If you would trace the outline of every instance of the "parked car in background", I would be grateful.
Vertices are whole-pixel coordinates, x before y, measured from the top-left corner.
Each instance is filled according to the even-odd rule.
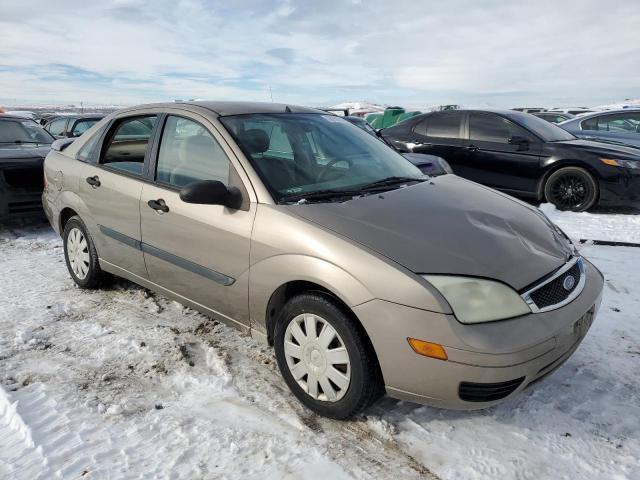
[[[406,153],[400,152],[404,157],[420,169],[426,175],[434,176],[453,173],[451,168],[443,158],[434,155],[411,153]],[[344,119],[349,122],[382,141],[392,148],[396,149],[392,144],[388,143],[364,118],[353,116],[345,116]]]
[[[569,107],[567,108],[553,108],[548,110],[548,111],[553,112],[568,113],[574,115],[580,115],[594,112],[595,111],[586,107]]]
[[[552,112],[546,111],[548,112],[541,112],[531,113],[535,116],[552,123],[557,124],[565,121],[575,117],[576,116],[569,113],[557,112]]]
[[[640,149],[580,139],[559,127],[535,116],[511,110],[467,110],[450,112],[437,112],[419,116],[393,127],[382,130],[381,134],[400,151],[432,154],[444,158],[451,166],[455,174],[514,195],[549,202],[564,210],[583,211],[595,205],[623,205],[640,206]]]
[[[546,108],[540,107],[517,107],[512,109],[512,110],[527,113],[537,113],[546,111]]]
[[[596,112],[569,120],[559,124],[560,127],[578,137],[588,139],[602,141],[613,141],[640,147],[640,109],[622,109],[624,110]]]
[[[43,161],[50,148],[54,138],[48,133],[35,121],[22,117],[3,114],[0,117],[0,222],[16,218],[21,218],[33,215],[42,215],[42,209],[41,196],[43,188]]]
[[[277,364],[292,393],[313,412],[342,419],[365,409],[385,391],[397,398],[457,409],[485,408],[515,394],[559,367],[583,340],[599,307],[604,281],[596,267],[580,256],[568,238],[537,209],[451,174],[431,179],[378,140],[333,115],[313,109],[271,103],[197,102],[134,107],[113,114],[62,151],[52,150],[44,163],[47,183],[42,200],[51,225],[63,237],[64,256],[71,277],[80,288],[97,288],[108,273],[124,277],[234,326],[275,347]]]
[[[79,136],[99,121],[106,116],[103,114],[81,114],[77,115],[70,115],[60,116],[49,119],[44,127],[48,132],[56,138],[74,138]]]

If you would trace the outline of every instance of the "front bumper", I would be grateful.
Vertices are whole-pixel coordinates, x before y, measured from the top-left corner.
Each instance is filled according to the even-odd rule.
[[[613,206],[617,207],[622,206],[640,208],[640,170],[636,170],[617,168],[619,172],[615,175],[611,175],[600,179],[599,185],[600,189],[600,195],[599,204],[602,206]]]
[[[12,219],[39,216],[43,214],[41,199],[43,187],[43,181],[42,158],[29,161],[11,162],[4,162],[0,164],[0,220],[8,220]]]
[[[491,406],[517,393],[560,366],[576,349],[586,334],[600,305],[604,280],[600,272],[585,260],[586,282],[583,292],[570,303],[559,309],[547,312],[527,315],[513,319],[474,325],[462,325],[452,315],[430,312],[379,300],[370,301],[355,308],[355,313],[364,325],[376,351],[388,394],[393,397],[445,408],[460,409],[476,409]],[[417,355],[406,342],[408,337],[443,344],[449,359],[444,361]],[[491,392],[507,392],[500,399],[492,399]]]

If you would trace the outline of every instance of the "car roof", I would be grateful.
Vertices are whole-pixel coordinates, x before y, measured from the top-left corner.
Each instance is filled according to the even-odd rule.
[[[310,113],[327,115],[327,112],[312,108],[294,105],[268,102],[219,101],[182,101],[178,102],[171,102],[141,105],[134,108],[174,108],[178,105],[200,107],[208,110],[220,117],[235,115],[281,113]]]
[[[586,119],[593,118],[598,116],[605,115],[617,114],[639,112],[640,108],[628,108],[624,109],[606,110],[591,112],[592,113],[581,114],[562,123],[568,125],[574,122],[581,122]]]
[[[108,115],[105,113],[68,113],[70,114],[64,113],[66,114],[57,114],[47,118],[51,121],[61,119],[85,119],[98,118],[100,119],[105,117]]]
[[[23,120],[21,121],[27,120],[32,121],[35,123],[37,123],[34,119],[27,117],[19,115],[9,114],[0,114],[0,120]]]

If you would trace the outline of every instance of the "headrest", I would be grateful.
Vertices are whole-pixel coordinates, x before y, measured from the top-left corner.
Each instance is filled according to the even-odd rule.
[[[268,150],[270,142],[268,136],[264,130],[258,129],[249,129],[242,133],[242,139],[245,147],[248,149],[250,154],[262,153]]]
[[[195,136],[187,137],[180,145],[179,157],[181,162],[185,162],[192,161],[188,158],[195,155],[203,155],[212,154],[216,145],[212,137],[205,135],[197,135]]]

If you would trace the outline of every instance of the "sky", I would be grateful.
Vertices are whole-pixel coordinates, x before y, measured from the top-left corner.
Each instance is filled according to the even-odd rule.
[[[590,106],[640,97],[640,2],[636,0],[601,1],[441,0],[422,1],[386,0],[248,0],[226,1],[200,0],[0,0],[0,105],[32,103],[123,105],[179,99],[246,100],[281,102],[323,107],[346,101],[366,101],[419,108],[441,104],[506,107],[525,106]]]

